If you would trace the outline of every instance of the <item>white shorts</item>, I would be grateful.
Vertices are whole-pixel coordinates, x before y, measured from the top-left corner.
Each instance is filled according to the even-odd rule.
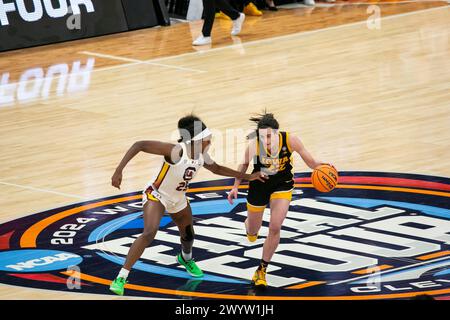
[[[187,207],[188,203],[186,196],[180,199],[174,200],[168,198],[162,195],[151,186],[148,186],[143,192],[142,205],[144,206],[148,201],[152,201],[159,202],[164,206],[167,212],[171,214],[173,213],[177,213],[181,211]]]

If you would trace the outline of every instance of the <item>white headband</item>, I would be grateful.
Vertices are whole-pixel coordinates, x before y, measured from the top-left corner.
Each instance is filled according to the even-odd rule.
[[[198,134],[194,137],[191,140],[191,141],[187,141],[186,143],[190,143],[192,141],[199,141],[204,139],[212,134],[210,130],[207,128],[205,128],[202,132]]]

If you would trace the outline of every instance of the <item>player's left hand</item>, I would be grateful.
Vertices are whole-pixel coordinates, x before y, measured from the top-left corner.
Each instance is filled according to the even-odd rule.
[[[120,187],[122,180],[122,172],[115,171],[111,179],[111,182],[112,186],[116,187],[116,188],[120,189]]]
[[[233,188],[229,193],[227,198],[229,203],[232,205],[233,205],[233,199],[237,199],[238,191],[238,189],[237,188]]]

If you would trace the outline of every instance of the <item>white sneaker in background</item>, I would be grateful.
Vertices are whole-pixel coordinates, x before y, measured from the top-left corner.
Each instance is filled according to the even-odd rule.
[[[315,1],[313,0],[304,0],[304,4],[308,6],[313,6],[315,5]]]
[[[211,37],[205,37],[202,35],[200,35],[197,39],[193,41],[192,45],[197,46],[199,46],[211,44],[212,40],[211,41]]]
[[[241,13],[238,19],[232,21],[233,23],[233,27],[231,33],[232,36],[236,36],[237,35],[241,32],[242,26],[244,22],[245,18],[245,14]]]

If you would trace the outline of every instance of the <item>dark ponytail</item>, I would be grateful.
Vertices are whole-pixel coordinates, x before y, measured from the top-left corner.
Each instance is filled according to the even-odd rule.
[[[279,124],[277,120],[275,118],[273,113],[266,113],[266,112],[250,118],[249,120],[256,123],[257,125],[257,129],[264,129],[269,128],[277,130],[279,129]]]
[[[279,129],[279,124],[277,120],[275,118],[273,113],[267,113],[265,110],[264,113],[258,115],[250,118],[249,120],[257,124],[257,129],[265,129],[269,128],[277,130]],[[247,139],[251,139],[257,136],[255,131],[247,136]]]

